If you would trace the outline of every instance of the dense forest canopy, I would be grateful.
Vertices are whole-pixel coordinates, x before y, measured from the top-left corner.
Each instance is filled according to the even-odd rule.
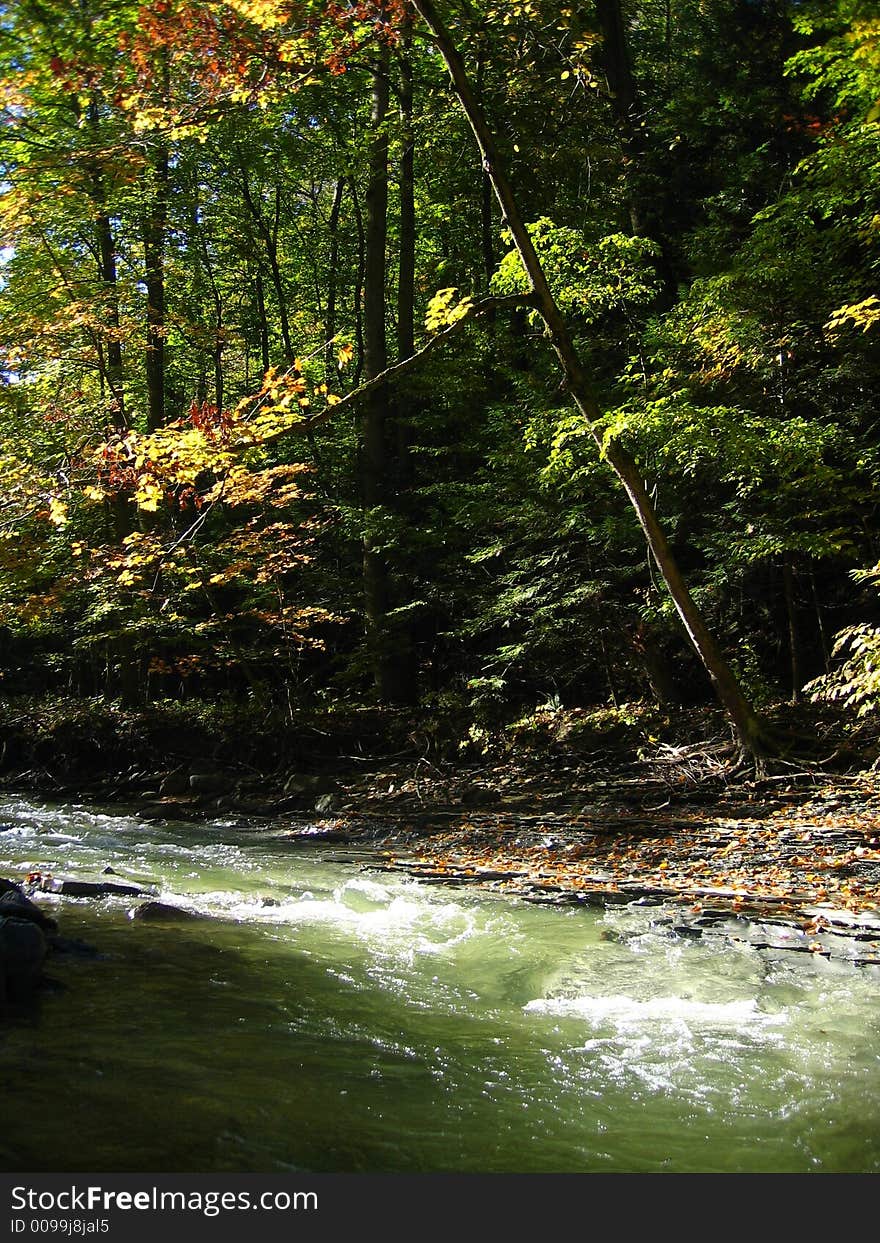
[[[478,719],[502,719],[545,703],[700,702],[717,691],[743,744],[757,744],[761,704],[813,693],[869,710],[880,700],[877,501],[880,357],[880,9],[870,0],[593,0],[588,4],[282,0],[18,0],[0,5],[2,284],[0,288],[0,689],[7,694],[63,692],[139,705],[166,698],[248,697],[273,706],[372,702],[464,707]]]

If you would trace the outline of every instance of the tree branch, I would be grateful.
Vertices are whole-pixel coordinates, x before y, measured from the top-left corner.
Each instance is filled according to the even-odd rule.
[[[260,445],[272,443],[287,434],[308,431],[356,404],[371,392],[387,383],[392,383],[415,367],[440,346],[459,334],[472,320],[493,310],[528,307],[536,308],[538,304],[534,293],[501,296],[491,296],[477,301],[458,319],[448,327],[431,338],[422,348],[406,358],[388,367],[350,392],[340,400],[298,423],[259,440]]]

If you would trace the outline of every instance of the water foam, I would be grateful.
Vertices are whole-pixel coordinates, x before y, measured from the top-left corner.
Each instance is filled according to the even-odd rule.
[[[550,997],[534,999],[523,1007],[524,1012],[558,1017],[583,1019],[595,1026],[609,1024],[619,1027],[639,1027],[654,1023],[682,1023],[706,1026],[761,1027],[776,1025],[785,1020],[783,1015],[765,1013],[759,1009],[754,999],[744,999],[728,1002],[704,1002],[672,995],[642,1000],[623,995],[583,996],[567,998]]]

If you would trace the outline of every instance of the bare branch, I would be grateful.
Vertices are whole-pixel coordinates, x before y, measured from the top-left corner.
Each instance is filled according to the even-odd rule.
[[[340,400],[298,423],[270,435],[259,441],[260,445],[271,443],[285,435],[308,431],[358,403],[368,394],[386,383],[392,383],[418,365],[430,354],[456,336],[474,319],[493,310],[514,309],[526,307],[537,308],[537,301],[534,294],[528,293],[500,297],[492,296],[477,301],[451,325],[431,338],[422,348],[406,358],[388,367],[350,392]]]

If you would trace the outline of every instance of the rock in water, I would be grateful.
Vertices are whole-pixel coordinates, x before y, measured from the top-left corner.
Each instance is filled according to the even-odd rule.
[[[28,919],[2,918],[0,922],[0,973],[5,983],[5,996],[15,999],[27,996],[38,986],[47,949],[46,941],[39,926]]]
[[[57,924],[55,920],[47,915],[33,902],[18,889],[11,889],[0,894],[0,918],[4,917],[31,921],[43,930],[57,930]]]
[[[158,901],[151,900],[131,909],[129,913],[130,918],[136,920],[161,921],[182,921],[202,918],[199,914],[191,911]]]
[[[191,820],[193,816],[193,809],[176,802],[169,801],[167,802],[146,804],[138,809],[137,814],[140,819],[147,821],[175,820]]]
[[[125,896],[144,896],[149,891],[137,886],[106,881],[86,881],[49,877],[42,879],[39,886],[43,891],[71,897],[96,897],[112,895]]]

